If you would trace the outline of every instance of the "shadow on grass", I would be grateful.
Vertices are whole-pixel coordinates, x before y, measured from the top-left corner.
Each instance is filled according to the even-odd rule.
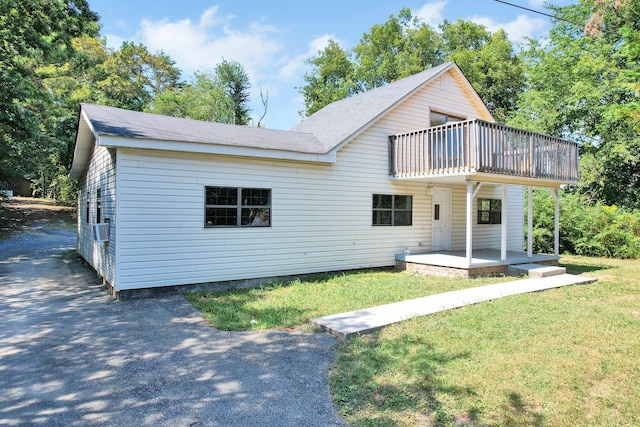
[[[609,270],[618,268],[613,266],[607,265],[597,265],[585,263],[581,263],[574,260],[569,261],[571,262],[561,262],[558,264],[562,267],[565,267],[568,274],[572,274],[579,275],[584,273],[588,273],[601,270]]]
[[[502,406],[502,417],[503,421],[499,424],[502,426],[524,426],[541,427],[545,425],[545,417],[525,401],[522,395],[516,392],[511,392],[507,394],[508,402]]]
[[[372,335],[360,337],[340,344],[338,359],[329,380],[330,390],[334,400],[340,407],[341,412],[353,426],[368,425],[392,426],[405,424],[407,416],[412,417],[416,415],[430,426],[454,425],[464,420],[474,422],[478,420],[479,412],[470,410],[468,414],[453,414],[448,411],[442,399],[475,396],[476,392],[470,387],[447,383],[440,375],[444,366],[457,360],[470,358],[470,352],[451,353],[441,351],[432,344],[423,338],[404,334],[395,338],[386,337],[382,340],[377,339],[379,332]]]
[[[246,293],[228,292],[217,294],[187,294],[185,298],[201,312],[203,316],[211,325],[220,330],[229,331],[240,331],[269,329],[281,327],[290,328],[299,325],[301,318],[309,317],[308,311],[294,307],[281,305],[276,307],[258,308],[252,304],[261,299],[260,292],[253,292],[247,291]]]

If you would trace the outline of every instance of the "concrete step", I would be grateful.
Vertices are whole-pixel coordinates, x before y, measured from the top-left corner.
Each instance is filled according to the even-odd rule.
[[[341,339],[348,339],[363,334],[370,333],[389,325],[418,316],[422,316],[477,303],[523,293],[533,292],[570,285],[592,283],[597,279],[566,274],[541,278],[532,278],[507,282],[448,292],[360,310],[311,319],[312,324],[327,332]]]
[[[525,274],[532,278],[541,278],[554,276],[559,275],[566,274],[566,268],[564,267],[552,266],[536,264],[520,264],[516,265],[510,265],[507,269],[507,274],[512,275],[521,275]]]

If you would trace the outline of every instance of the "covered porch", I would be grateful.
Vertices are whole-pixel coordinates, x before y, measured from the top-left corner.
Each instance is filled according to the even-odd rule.
[[[396,265],[399,269],[424,274],[452,277],[498,276],[507,274],[510,266],[533,263],[553,266],[558,265],[559,256],[546,254],[530,254],[526,252],[508,251],[504,260],[500,249],[475,249],[470,263],[465,250],[429,252],[414,252],[410,250],[405,253],[396,255]]]
[[[496,275],[505,274],[509,265],[532,263],[557,265],[559,257],[559,189],[561,185],[578,182],[578,145],[573,142],[480,120],[468,120],[429,128],[424,130],[389,136],[389,173],[392,180],[418,180],[430,186],[449,185],[466,185],[466,249],[442,252],[399,254],[396,258],[398,267],[430,274],[470,277],[484,275]],[[474,249],[474,201],[483,185],[501,187],[501,198],[500,247],[496,249]],[[548,188],[554,200],[554,255],[533,254],[532,224],[533,214],[533,187]],[[527,189],[527,213],[526,248],[524,252],[508,251],[508,216],[507,185],[517,185]]]

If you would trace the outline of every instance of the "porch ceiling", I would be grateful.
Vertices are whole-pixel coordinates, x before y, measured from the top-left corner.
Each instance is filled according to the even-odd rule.
[[[498,184],[518,185],[538,187],[549,187],[554,188],[569,183],[562,181],[552,180],[537,178],[529,178],[516,176],[481,173],[474,172],[466,173],[448,173],[429,175],[416,177],[390,178],[394,180],[407,181],[415,181],[433,184],[452,185],[461,185],[470,182],[478,182]]]

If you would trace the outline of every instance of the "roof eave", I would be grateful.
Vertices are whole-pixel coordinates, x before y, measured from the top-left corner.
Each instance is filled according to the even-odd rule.
[[[471,84],[455,62],[450,62],[448,65],[428,79],[419,84],[373,118],[334,147],[330,152],[338,151],[379,120],[389,112],[405,101],[416,93],[453,68],[454,68],[467,85],[472,95],[491,120],[487,121],[495,121],[495,120]]]
[[[326,153],[299,152],[295,151],[259,148],[255,147],[237,146],[214,144],[207,144],[195,142],[143,139],[145,138],[132,138],[103,135],[100,138],[100,145],[104,147],[156,150],[177,152],[231,156],[294,161],[298,161],[320,163],[336,163],[336,155],[334,151]]]
[[[98,135],[96,134],[90,121],[81,107],[79,114],[76,139],[74,149],[72,164],[69,171],[69,178],[76,180],[80,178],[84,173],[88,165],[94,143],[94,141],[98,140]]]

